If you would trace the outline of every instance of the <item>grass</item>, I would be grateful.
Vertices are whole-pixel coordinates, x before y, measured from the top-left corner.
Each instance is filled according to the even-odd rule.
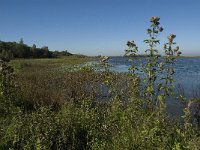
[[[67,65],[65,66],[71,65],[75,65],[84,63],[93,59],[86,57],[81,58],[74,56],[66,56],[68,57],[54,58],[37,59],[18,59],[11,61],[11,65],[17,70],[22,70],[31,69],[31,67],[45,69],[50,68],[54,68],[58,67],[62,65]]]

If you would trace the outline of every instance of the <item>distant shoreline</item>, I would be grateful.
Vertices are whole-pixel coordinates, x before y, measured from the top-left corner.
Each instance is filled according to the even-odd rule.
[[[180,57],[176,57],[179,58],[200,58],[200,56],[178,56]],[[142,58],[147,57],[149,56],[132,56],[134,59],[134,57],[137,58]],[[132,57],[130,56],[108,56],[111,57]],[[165,56],[160,56],[163,57]]]
[[[180,58],[200,58],[200,56],[180,56]]]

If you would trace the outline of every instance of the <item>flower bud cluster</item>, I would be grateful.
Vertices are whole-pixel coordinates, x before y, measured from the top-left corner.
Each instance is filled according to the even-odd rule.
[[[176,39],[176,35],[172,34],[171,34],[167,37],[168,39],[168,43],[164,44],[163,48],[164,48],[166,55],[172,55],[177,54],[175,55],[180,56],[182,54],[180,50],[179,52],[179,46],[175,47],[177,48],[172,49],[172,45],[177,44],[175,43],[174,42],[175,37]],[[168,45],[170,46],[167,46]]]
[[[107,56],[101,56],[100,58],[100,62],[104,64],[107,63],[108,63],[109,57]]]
[[[173,43],[173,41],[176,36],[177,35],[171,34],[167,37],[169,41],[169,43]]]
[[[160,18],[156,16],[154,16],[150,18],[150,22],[153,24],[150,26],[154,28],[152,29],[147,29],[147,33],[149,34],[154,33],[158,34],[156,33],[161,32],[164,30],[162,27],[159,27],[160,23],[160,21],[159,23]]]
[[[135,41],[127,41],[127,46],[130,48],[132,48],[136,46],[137,45],[133,42]]]
[[[150,22],[151,22],[156,25],[159,25],[160,24],[159,19],[160,21],[160,18],[156,16],[152,16],[154,17],[151,17]]]

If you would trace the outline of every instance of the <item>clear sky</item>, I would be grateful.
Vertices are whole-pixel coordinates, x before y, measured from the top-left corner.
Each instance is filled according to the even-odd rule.
[[[146,30],[149,26],[149,18],[152,16],[158,16],[162,19],[160,21],[165,31],[160,35],[161,43],[166,42],[166,38],[168,34],[173,33],[177,35],[176,41],[184,55],[200,55],[200,0],[0,0],[0,40],[5,41],[19,41],[20,38],[23,38],[25,43],[29,45],[35,44],[39,47],[48,46],[50,50],[67,50],[73,53],[79,53],[89,55],[123,55],[127,40],[135,40],[138,45],[140,51],[142,54],[147,47],[142,41],[147,38]]]

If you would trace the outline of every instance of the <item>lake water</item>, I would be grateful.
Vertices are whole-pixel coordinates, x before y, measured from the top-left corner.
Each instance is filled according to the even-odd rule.
[[[180,90],[182,94],[184,94],[185,97],[189,99],[195,97],[200,97],[200,58],[179,58],[176,60],[175,67],[174,65],[175,71],[176,71],[174,75],[175,85],[176,86],[175,91],[176,91]],[[131,62],[127,59],[129,58],[121,57],[111,57],[109,61],[109,63],[113,66],[111,69],[112,71],[121,72],[128,72],[128,68],[131,66]],[[178,108],[182,107],[181,106],[179,102],[175,100],[170,100],[167,102],[168,108],[168,110],[174,115],[180,115],[181,113],[181,109],[176,109]],[[143,58],[139,60],[136,60],[136,65],[140,66],[141,63],[144,63],[145,59]],[[139,76],[142,76],[142,73],[140,72],[137,73],[141,75]],[[182,88],[177,88],[177,87],[181,87]]]

